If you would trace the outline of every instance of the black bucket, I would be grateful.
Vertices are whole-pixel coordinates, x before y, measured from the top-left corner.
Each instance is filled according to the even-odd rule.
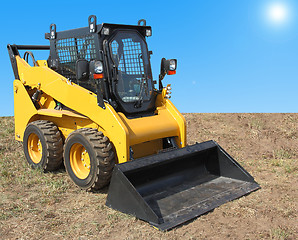
[[[246,171],[214,141],[208,141],[148,157],[125,163],[116,165],[114,169],[109,189],[106,205],[114,209],[134,216],[148,222],[152,225],[161,230],[168,230],[203,214],[227,202],[247,194],[260,188],[251,175]]]

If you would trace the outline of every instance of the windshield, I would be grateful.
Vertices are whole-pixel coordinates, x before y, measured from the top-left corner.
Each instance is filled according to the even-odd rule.
[[[147,46],[143,38],[136,32],[120,31],[115,36],[110,43],[110,47],[112,55],[113,60],[118,70],[118,80],[116,90],[118,94],[122,101],[127,103],[130,102],[145,101],[150,100],[152,92],[152,78],[150,72],[150,66],[147,48]]]

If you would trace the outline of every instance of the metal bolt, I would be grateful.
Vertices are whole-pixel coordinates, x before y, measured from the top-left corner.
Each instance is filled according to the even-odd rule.
[[[86,164],[84,164],[84,167],[86,167]]]
[[[85,159],[81,158],[81,162],[82,161]]]

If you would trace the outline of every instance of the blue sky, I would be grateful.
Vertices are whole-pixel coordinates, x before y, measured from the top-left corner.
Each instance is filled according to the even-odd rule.
[[[13,116],[13,90],[12,85],[14,78],[6,48],[6,44],[48,44],[48,40],[44,40],[44,33],[49,31],[49,25],[54,22],[57,26],[57,31],[87,26],[87,17],[92,14],[97,16],[99,22],[130,24],[136,24],[139,19],[144,18],[153,30],[153,36],[148,39],[149,49],[154,52],[151,61],[154,78],[158,78],[161,58],[178,58],[178,64],[177,75],[165,77],[164,84],[172,83],[172,100],[181,112],[298,112],[298,15],[298,2],[293,0],[254,0],[244,1],[240,0],[152,1],[53,1],[18,1],[1,3],[0,16],[1,33],[0,44],[1,82],[0,107],[0,116]],[[277,19],[268,17],[268,10],[271,4],[282,3],[287,9],[286,13],[277,12]],[[48,52],[34,54],[37,59],[47,59]],[[280,13],[284,18],[282,23],[277,21]]]

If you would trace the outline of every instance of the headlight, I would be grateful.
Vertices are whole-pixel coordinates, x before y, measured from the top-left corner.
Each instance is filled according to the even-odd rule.
[[[172,59],[171,59],[169,63],[169,70],[172,71],[176,70],[176,60]]]
[[[172,71],[176,70],[176,60],[172,59],[171,59],[169,63],[169,70]]]
[[[148,37],[152,36],[152,30],[150,29],[146,29],[146,36]]]
[[[104,27],[101,32],[102,32],[103,35],[109,35],[110,33],[110,29],[105,27]]]
[[[100,61],[96,61],[94,64],[94,73],[99,74],[103,73],[103,63]]]

